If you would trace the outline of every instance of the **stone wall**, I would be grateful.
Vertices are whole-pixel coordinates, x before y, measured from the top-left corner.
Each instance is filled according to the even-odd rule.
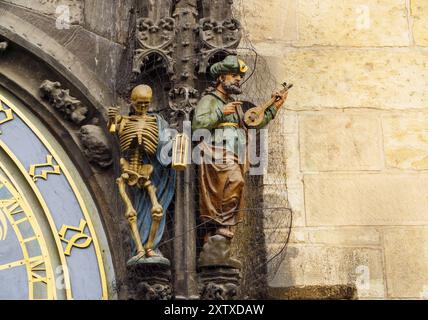
[[[276,274],[271,274],[269,286],[272,295],[277,298],[304,298],[353,297],[349,293],[355,290],[357,298],[428,298],[428,43],[428,2],[424,0],[351,0],[344,1],[323,0],[247,0],[234,2],[252,42],[269,64],[271,71],[279,83],[286,80],[295,84],[275,126],[281,130],[282,144],[272,143],[271,149],[285,157],[287,168],[285,172],[288,202],[293,214],[293,229],[285,258]],[[284,217],[265,219],[265,227],[269,228]],[[278,247],[281,243],[267,243],[268,249]],[[285,228],[276,232],[287,232]]]

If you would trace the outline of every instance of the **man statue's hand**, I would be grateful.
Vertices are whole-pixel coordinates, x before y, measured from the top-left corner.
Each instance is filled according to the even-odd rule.
[[[237,111],[237,107],[242,106],[243,102],[237,101],[236,101],[229,103],[224,106],[223,111],[224,115],[226,115],[235,114]]]
[[[278,110],[283,106],[288,96],[288,91],[283,94],[282,94],[279,92],[274,92],[272,95],[272,97],[276,97],[276,101],[273,103],[274,107]]]

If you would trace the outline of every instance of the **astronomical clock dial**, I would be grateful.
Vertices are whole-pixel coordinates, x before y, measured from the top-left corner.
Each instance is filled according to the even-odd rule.
[[[0,90],[0,299],[108,299],[109,270],[112,270],[106,241],[96,207],[85,184],[59,144],[33,115],[18,101]]]

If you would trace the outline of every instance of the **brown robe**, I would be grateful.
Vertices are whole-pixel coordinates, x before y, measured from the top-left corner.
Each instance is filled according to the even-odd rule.
[[[221,226],[226,227],[234,226],[241,222],[243,218],[242,205],[243,204],[242,197],[245,183],[244,178],[245,166],[238,163],[238,158],[234,153],[229,151],[224,148],[202,142],[200,146],[205,155],[199,167],[199,177],[201,194],[199,195],[200,199],[200,214],[202,221],[206,222],[208,221],[213,223],[219,227]],[[206,161],[206,159],[214,159],[210,161]],[[218,160],[223,162],[222,164]]]

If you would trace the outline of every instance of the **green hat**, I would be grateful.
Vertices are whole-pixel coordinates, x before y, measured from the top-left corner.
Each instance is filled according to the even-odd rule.
[[[213,77],[216,78],[221,75],[224,74],[228,74],[232,73],[244,75],[248,71],[248,67],[245,63],[244,61],[240,60],[237,56],[233,55],[228,55],[223,61],[216,63],[210,68],[210,72]]]

